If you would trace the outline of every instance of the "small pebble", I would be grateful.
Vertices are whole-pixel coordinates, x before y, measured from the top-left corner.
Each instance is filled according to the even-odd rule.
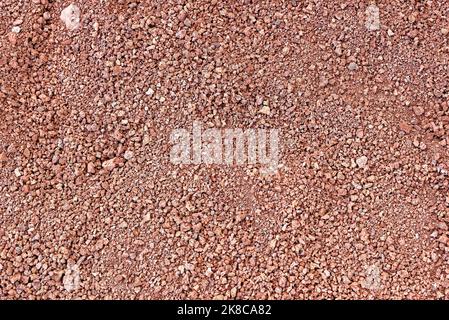
[[[349,62],[348,69],[352,71],[353,71],[357,69],[358,67],[358,66],[355,62],[351,62],[350,64]]]
[[[380,27],[379,8],[375,5],[369,5],[366,10],[365,12],[366,16],[365,27],[366,27],[368,31],[375,31],[380,29]]]
[[[78,6],[74,4],[71,4],[65,8],[61,13],[60,17],[69,31],[73,31],[79,28],[80,24],[80,10]]]
[[[22,174],[19,168],[16,168],[14,171],[14,173],[16,177],[20,177]]]
[[[133,158],[134,154],[132,151],[128,150],[124,153],[124,158],[127,160],[131,160]]]
[[[147,95],[151,97],[154,93],[154,91],[150,86],[145,93]]]
[[[268,105],[264,105],[259,111],[259,113],[266,115],[270,115],[270,109]]]
[[[365,167],[367,163],[368,159],[366,156],[362,156],[356,159],[356,164],[357,164],[359,168],[365,168]]]
[[[418,116],[420,116],[424,114],[424,110],[423,108],[419,106],[417,106],[413,107],[413,109],[414,113]]]

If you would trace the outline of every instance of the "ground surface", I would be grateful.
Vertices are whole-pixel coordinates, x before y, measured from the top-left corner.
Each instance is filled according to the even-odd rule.
[[[69,1],[33,0],[1,0],[0,13],[0,299],[84,298],[164,299],[169,298],[284,298],[289,299],[346,298],[449,298],[448,182],[449,104],[449,1],[380,1],[368,9],[369,1],[76,1],[80,17],[65,24],[59,16]],[[170,134],[173,128],[189,128],[195,120],[217,128],[278,128],[281,133],[280,167],[276,175],[262,175],[259,166],[177,165],[170,163]]]

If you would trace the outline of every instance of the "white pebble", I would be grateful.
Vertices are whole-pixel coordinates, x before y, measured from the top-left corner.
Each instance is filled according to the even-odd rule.
[[[149,88],[148,89],[145,93],[146,95],[151,96],[154,94],[154,91],[151,87]]]
[[[71,4],[65,8],[61,13],[60,17],[61,19],[65,24],[67,29],[71,31],[75,30],[79,27],[80,23],[80,10],[78,6],[74,4]]]
[[[348,69],[352,71],[353,71],[357,69],[358,67],[358,66],[355,62],[351,62],[350,64],[349,62]]]
[[[127,160],[129,160],[133,158],[134,154],[132,151],[128,150],[124,153],[124,158]]]
[[[379,8],[375,5],[372,5],[368,6],[365,12],[366,16],[365,27],[366,27],[368,31],[375,31],[380,29],[380,25]]]
[[[14,170],[14,175],[15,173],[16,177],[19,177],[23,174],[21,173],[19,168],[17,168]]]
[[[368,159],[366,156],[362,156],[356,159],[356,163],[360,168],[364,168],[366,166]]]

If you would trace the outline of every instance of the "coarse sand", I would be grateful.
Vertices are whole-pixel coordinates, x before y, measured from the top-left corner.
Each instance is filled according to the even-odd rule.
[[[101,0],[1,0],[0,5],[0,299],[449,299],[449,174],[449,1],[337,1],[165,0],[161,1]],[[265,174],[259,164],[230,165],[197,163],[176,165],[170,160],[171,134],[177,128],[191,129],[196,120],[206,128],[278,129],[279,133],[279,163],[276,173]]]

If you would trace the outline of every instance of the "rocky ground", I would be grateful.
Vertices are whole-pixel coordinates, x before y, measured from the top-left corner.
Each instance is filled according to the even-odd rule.
[[[74,2],[53,0],[1,0],[0,13],[0,299],[163,299],[176,298],[273,299],[380,299],[399,298],[422,299],[449,298],[448,166],[449,120],[449,1],[216,1],[178,1],[78,0]],[[280,167],[276,175],[262,175],[260,165],[174,165],[170,160],[170,134],[174,128],[190,128],[194,120],[216,128],[275,128],[280,130]]]

